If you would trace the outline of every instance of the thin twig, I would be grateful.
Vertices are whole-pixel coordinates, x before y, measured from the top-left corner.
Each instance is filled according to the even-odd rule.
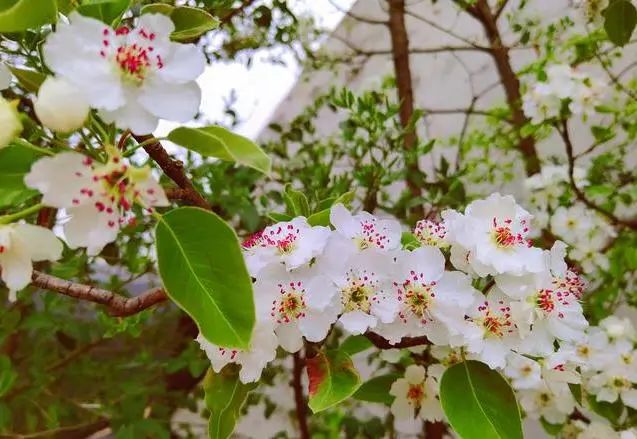
[[[107,306],[110,314],[114,316],[122,317],[136,314],[157,304],[166,301],[168,297],[162,288],[153,288],[135,297],[128,298],[103,289],[88,285],[76,283],[37,271],[34,271],[32,275],[32,285],[78,299],[92,302]]]
[[[400,342],[393,344],[378,334],[372,332],[368,332],[364,334],[377,348],[382,349],[393,349],[413,347],[419,346],[430,345],[431,343],[426,336],[416,337],[403,337]]]

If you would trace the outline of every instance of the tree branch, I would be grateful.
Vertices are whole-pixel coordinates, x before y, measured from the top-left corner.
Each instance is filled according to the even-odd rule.
[[[296,410],[296,414],[299,426],[300,436],[301,439],[310,439],[311,436],[309,431],[307,419],[308,415],[307,410],[307,403],[305,398],[301,379],[304,365],[304,361],[299,352],[293,354],[293,371],[292,384],[294,395]]]
[[[387,340],[378,334],[373,332],[368,332],[364,334],[372,343],[375,346],[380,349],[395,349],[413,347],[427,345],[431,344],[427,337],[423,336],[419,337],[403,337],[399,343],[392,344]]]
[[[563,119],[561,123],[561,127],[558,126],[557,129],[565,144],[568,161],[569,179],[570,185],[578,200],[579,200],[591,209],[596,211],[608,219],[612,224],[627,227],[634,230],[637,230],[637,219],[625,220],[619,218],[612,213],[588,199],[584,193],[577,185],[574,178],[575,158],[573,151],[573,145],[570,137],[567,120]]]
[[[393,60],[400,105],[399,114],[401,124],[403,128],[408,128],[414,113],[414,102],[409,53],[409,43],[405,20],[405,0],[389,0],[389,25],[393,56]],[[411,158],[412,152],[417,146],[418,141],[415,129],[412,127],[405,132],[404,139],[404,148],[407,174],[406,185],[414,197],[421,197],[421,191],[419,185],[412,179],[420,174],[417,158]],[[415,216],[421,219],[424,215],[424,211],[421,203],[417,203],[410,211]]]
[[[162,288],[157,288],[151,289],[135,297],[128,298],[103,289],[97,288],[93,286],[76,283],[59,278],[34,270],[32,276],[32,285],[78,299],[92,302],[107,306],[111,315],[119,317],[123,317],[136,314],[159,303],[166,301],[168,297]]]
[[[194,205],[210,211],[210,205],[196,189],[186,174],[182,162],[172,158],[163,147],[159,141],[144,146],[144,148],[149,155],[160,167],[166,175],[170,178],[181,188],[185,191],[186,199]],[[140,143],[152,139],[152,136],[146,135],[134,135],[134,138]]]

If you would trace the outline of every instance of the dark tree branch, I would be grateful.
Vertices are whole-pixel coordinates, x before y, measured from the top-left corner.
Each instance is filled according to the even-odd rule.
[[[380,335],[373,332],[368,332],[364,334],[372,343],[375,346],[380,349],[393,349],[413,347],[426,345],[430,345],[431,343],[426,336],[419,337],[405,337],[401,339],[401,341],[395,344],[392,344]]]
[[[399,114],[401,125],[407,129],[412,119],[414,111],[414,101],[409,54],[409,43],[405,20],[405,0],[389,0],[389,25],[393,56],[393,60],[400,105]],[[412,157],[412,152],[417,146],[418,141],[415,128],[411,127],[404,134],[404,149],[406,160],[406,169],[407,173],[406,184],[413,196],[418,198],[422,195],[419,185],[412,179],[420,174],[417,158]],[[421,203],[417,203],[412,209],[412,214],[420,219],[424,216],[424,211]]]
[[[293,388],[295,401],[296,415],[299,426],[300,438],[303,439],[310,439],[311,436],[308,425],[308,412],[307,403],[304,395],[302,383],[302,376],[304,365],[304,361],[299,352],[293,354],[293,375],[291,384]]]
[[[110,314],[119,317],[123,317],[136,314],[159,303],[166,301],[168,297],[162,288],[157,288],[151,289],[135,297],[128,298],[103,289],[97,288],[93,286],[76,283],[59,278],[34,270],[32,277],[32,285],[78,299],[92,302],[107,306]]]
[[[500,0],[500,2],[494,14],[495,20],[498,20],[507,5],[509,0]]]
[[[477,0],[474,4],[470,5],[461,0],[453,0],[461,6],[477,20],[481,23],[490,45],[492,55],[512,114],[512,120],[519,133],[522,128],[529,122],[524,113],[521,106],[521,96],[519,79],[513,70],[509,54],[509,47],[504,46],[497,23],[497,18],[492,12],[487,0]],[[524,157],[527,175],[531,175],[540,171],[540,164],[535,145],[535,139],[531,136],[520,137],[517,147]]]
[[[186,199],[194,205],[205,209],[210,210],[210,205],[196,189],[186,174],[182,162],[172,158],[163,147],[159,141],[157,141],[144,146],[144,148],[151,158],[156,162],[166,175],[174,181],[179,187],[185,191]],[[141,136],[135,134],[134,137],[139,143],[152,139],[152,136],[145,135]]]
[[[637,219],[624,220],[619,218],[609,211],[591,201],[577,185],[574,178],[575,160],[573,149],[573,145],[570,137],[567,120],[562,120],[561,126],[556,127],[565,144],[568,161],[569,179],[570,185],[578,200],[585,204],[589,208],[599,213],[608,219],[614,225],[627,227],[634,230],[637,230]]]

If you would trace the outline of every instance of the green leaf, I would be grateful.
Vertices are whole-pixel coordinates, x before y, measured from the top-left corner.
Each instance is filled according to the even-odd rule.
[[[581,385],[579,384],[575,384],[569,383],[568,385],[571,393],[576,401],[579,405],[582,405],[582,392]]]
[[[17,0],[9,1],[5,0],[0,3],[0,32],[20,32],[29,29],[34,29],[46,24],[56,22],[57,18],[57,4],[55,0],[37,0],[37,7],[34,0]]]
[[[421,244],[417,237],[414,234],[410,232],[403,232],[401,235],[401,243],[403,248],[407,250],[412,250],[421,247]]]
[[[195,128],[181,127],[169,132],[168,139],[173,142],[198,153],[205,157],[213,157],[251,167],[265,174],[269,174],[271,170],[271,159],[264,153],[262,149],[249,139],[217,126],[207,126],[209,127]]]
[[[287,213],[293,217],[302,216],[307,217],[310,212],[309,203],[307,198],[303,192],[296,190],[292,188],[291,184],[287,183],[282,195],[285,203],[287,207]]]
[[[503,377],[483,363],[476,361],[466,361],[452,366],[443,373],[440,385],[440,398],[443,409],[453,430],[463,439],[523,439],[519,407],[512,389]]]
[[[205,401],[210,414],[208,431],[210,439],[225,439],[230,437],[241,414],[241,409],[247,398],[250,391],[257,387],[257,383],[253,383],[243,384],[239,379],[239,366],[235,364],[229,364],[216,374],[212,369],[209,369],[204,380]]]
[[[315,357],[307,359],[307,372],[309,380],[309,406],[315,414],[316,413],[338,404],[348,398],[357,390],[360,385],[360,377],[352,362],[351,357],[341,350],[329,350],[324,352],[319,352]]]
[[[131,0],[84,0],[77,10],[80,14],[97,19],[109,25],[121,18],[122,15],[127,11],[131,4]]]
[[[389,393],[391,386],[401,375],[393,373],[395,374],[388,374],[375,377],[364,383],[360,387],[352,396],[355,399],[362,401],[381,403],[390,406],[394,399],[394,397]]]
[[[16,78],[22,87],[29,92],[33,93],[37,93],[41,84],[46,78],[46,74],[32,70],[25,69],[9,66],[10,71]]]
[[[175,30],[171,35],[171,39],[175,41],[191,41],[211,30],[217,28],[219,24],[219,20],[202,9],[184,6],[176,7],[166,4],[155,3],[144,6],[141,10],[141,14],[150,13],[160,13],[169,16],[175,25]]]
[[[592,411],[605,418],[613,424],[617,424],[624,411],[623,405],[619,399],[612,403],[604,401],[596,401],[596,395],[588,394],[587,393],[586,398],[587,402]]]
[[[622,46],[629,42],[633,32],[637,23],[637,11],[629,0],[613,0],[603,12],[604,20],[604,28],[610,41],[619,46]]]
[[[550,423],[547,421],[542,417],[541,416],[540,421],[540,422],[543,428],[546,432],[548,434],[552,436],[556,436],[560,433],[564,426],[564,424],[554,424]]]
[[[156,227],[156,239],[159,273],[169,296],[194,319],[204,337],[213,344],[228,347],[245,348],[249,346],[255,319],[255,313],[251,279],[246,269],[239,242],[235,233],[221,218],[211,212],[193,207],[185,207],[173,210],[162,216]]]
[[[346,353],[351,356],[364,351],[372,347],[373,343],[364,335],[353,335],[346,338],[340,346],[340,350]]]
[[[24,183],[24,177],[30,170],[33,163],[43,156],[41,153],[23,146],[15,144],[12,144],[7,147],[0,150],[0,208],[5,208],[9,206],[21,204],[35,196],[38,192],[34,190],[27,188]]]
[[[286,214],[275,212],[269,212],[266,216],[275,222],[285,222],[290,221],[294,218],[291,216]]]
[[[0,355],[0,397],[4,396],[11,388],[17,377],[17,373],[13,370],[10,358],[5,355]]]

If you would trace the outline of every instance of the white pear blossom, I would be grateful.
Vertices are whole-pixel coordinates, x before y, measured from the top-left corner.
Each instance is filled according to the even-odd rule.
[[[517,390],[524,389],[532,389],[542,384],[542,372],[540,364],[532,359],[513,352],[511,352],[507,358],[507,363],[504,369],[504,373],[511,381],[512,386]]]
[[[447,229],[445,223],[439,223],[425,219],[417,222],[413,233],[421,244],[435,247],[444,248],[448,247],[449,245],[445,238],[447,233]]]
[[[435,247],[425,246],[410,252],[402,252],[396,257],[395,272],[393,276],[393,290],[399,306],[398,317],[391,323],[380,325],[376,331],[392,343],[398,342],[404,336],[427,335],[431,342],[438,344],[448,344],[450,336],[460,336],[465,326],[464,316],[467,309],[475,300],[475,291],[471,285],[471,279],[462,272],[445,272],[445,260],[443,254]]]
[[[396,249],[400,246],[401,234],[401,226],[397,221],[390,219],[380,219],[366,212],[353,215],[340,203],[332,207],[330,213],[330,220],[335,229],[335,233],[331,236],[325,251],[325,261],[338,267],[349,258],[364,253],[385,253]]]
[[[448,209],[441,214],[448,228],[447,239],[452,243],[452,252],[462,256],[451,259],[453,263],[464,259],[473,271],[481,276],[506,273],[521,274],[528,272],[540,272],[543,268],[543,253],[541,249],[532,247],[527,238],[531,216],[526,210],[516,204],[512,196],[502,196],[496,193],[483,200],[474,201],[467,206],[464,215]],[[455,265],[459,270],[464,267]]]
[[[247,350],[242,350],[231,348],[220,347],[211,343],[200,334],[198,336],[196,340],[211,362],[212,367],[215,372],[219,372],[226,365],[230,363],[235,363],[240,365],[241,369],[239,373],[240,380],[244,383],[259,381],[263,368],[276,357],[277,339],[270,324],[257,322],[254,329],[250,348]]]
[[[375,328],[379,322],[390,323],[395,320],[398,310],[398,302],[391,292],[391,285],[387,268],[393,263],[390,255],[379,253],[364,252],[358,256],[349,258],[339,267],[335,267],[334,264],[318,265],[319,269],[324,270],[338,288],[340,300],[339,308],[339,322],[348,333],[355,334],[361,334],[371,328]]]
[[[203,71],[206,62],[203,53],[194,45],[178,44],[171,41],[170,36],[175,27],[170,18],[161,14],[144,14],[138,19],[135,27],[131,29],[124,27],[113,29],[98,20],[72,12],[69,17],[71,23],[59,23],[56,30],[47,39],[43,47],[44,58],[48,66],[56,75],[64,78],[82,90],[91,106],[99,110],[102,117],[109,122],[115,122],[119,128],[128,129],[137,134],[148,134],[155,130],[159,119],[185,122],[193,118],[198,110],[201,98],[201,91],[195,80]]]
[[[152,176],[150,167],[138,168],[129,164],[115,148],[108,147],[109,158],[107,164],[99,163],[84,155],[74,152],[63,152],[51,157],[44,157],[36,162],[24,179],[27,186],[38,190],[43,194],[42,203],[49,206],[66,210],[69,218],[64,227],[64,233],[70,248],[87,247],[88,255],[97,255],[105,245],[116,239],[119,229],[131,219],[133,205],[137,203],[148,209],[158,206],[168,206],[169,202],[161,186]]]
[[[562,424],[572,412],[575,407],[575,401],[566,383],[557,383],[549,388],[545,383],[533,389],[519,390],[519,403],[529,418],[536,419],[543,418],[548,422],[552,424]]]
[[[243,243],[244,254],[249,272],[253,276],[257,276],[260,270],[269,264],[279,262],[284,264],[289,271],[310,263],[311,259],[322,253],[330,235],[330,228],[319,226],[310,227],[305,217],[297,217],[290,221],[278,223],[268,227],[254,235]]]
[[[339,309],[337,302],[338,298],[336,286],[327,278],[311,269],[301,269],[289,273],[281,264],[274,264],[261,271],[254,286],[256,304],[258,309],[264,310],[275,329],[280,345],[289,352],[297,352],[303,345],[303,337],[312,342],[322,341],[327,335],[332,324],[336,321]]]
[[[17,102],[13,103],[6,100],[0,96],[0,149],[6,147],[15,137],[19,135],[22,130],[22,125],[16,108],[17,106]]]
[[[65,133],[73,131],[82,127],[89,114],[89,105],[82,91],[65,79],[60,77],[48,77],[42,84],[38,92],[37,98],[34,103],[35,113],[42,124],[46,127],[54,131]]]
[[[588,391],[595,395],[597,401],[614,402],[620,397],[624,404],[632,408],[637,409],[637,390],[634,385],[636,381],[635,376],[636,372],[627,370],[623,373],[617,370],[610,370],[601,372],[588,379],[587,386]]]
[[[395,398],[391,406],[391,412],[398,419],[408,419],[419,418],[429,421],[439,421],[443,419],[443,415],[440,403],[438,397],[439,386],[437,380],[432,376],[427,376],[427,371],[424,367],[416,365],[411,365],[406,368],[404,377],[396,380],[390,388],[390,392]]]
[[[20,223],[0,224],[0,257],[1,279],[9,290],[9,301],[15,301],[17,292],[27,286],[31,281],[33,266],[32,262],[43,261],[57,261],[61,256],[64,247],[51,230],[43,227]]]

